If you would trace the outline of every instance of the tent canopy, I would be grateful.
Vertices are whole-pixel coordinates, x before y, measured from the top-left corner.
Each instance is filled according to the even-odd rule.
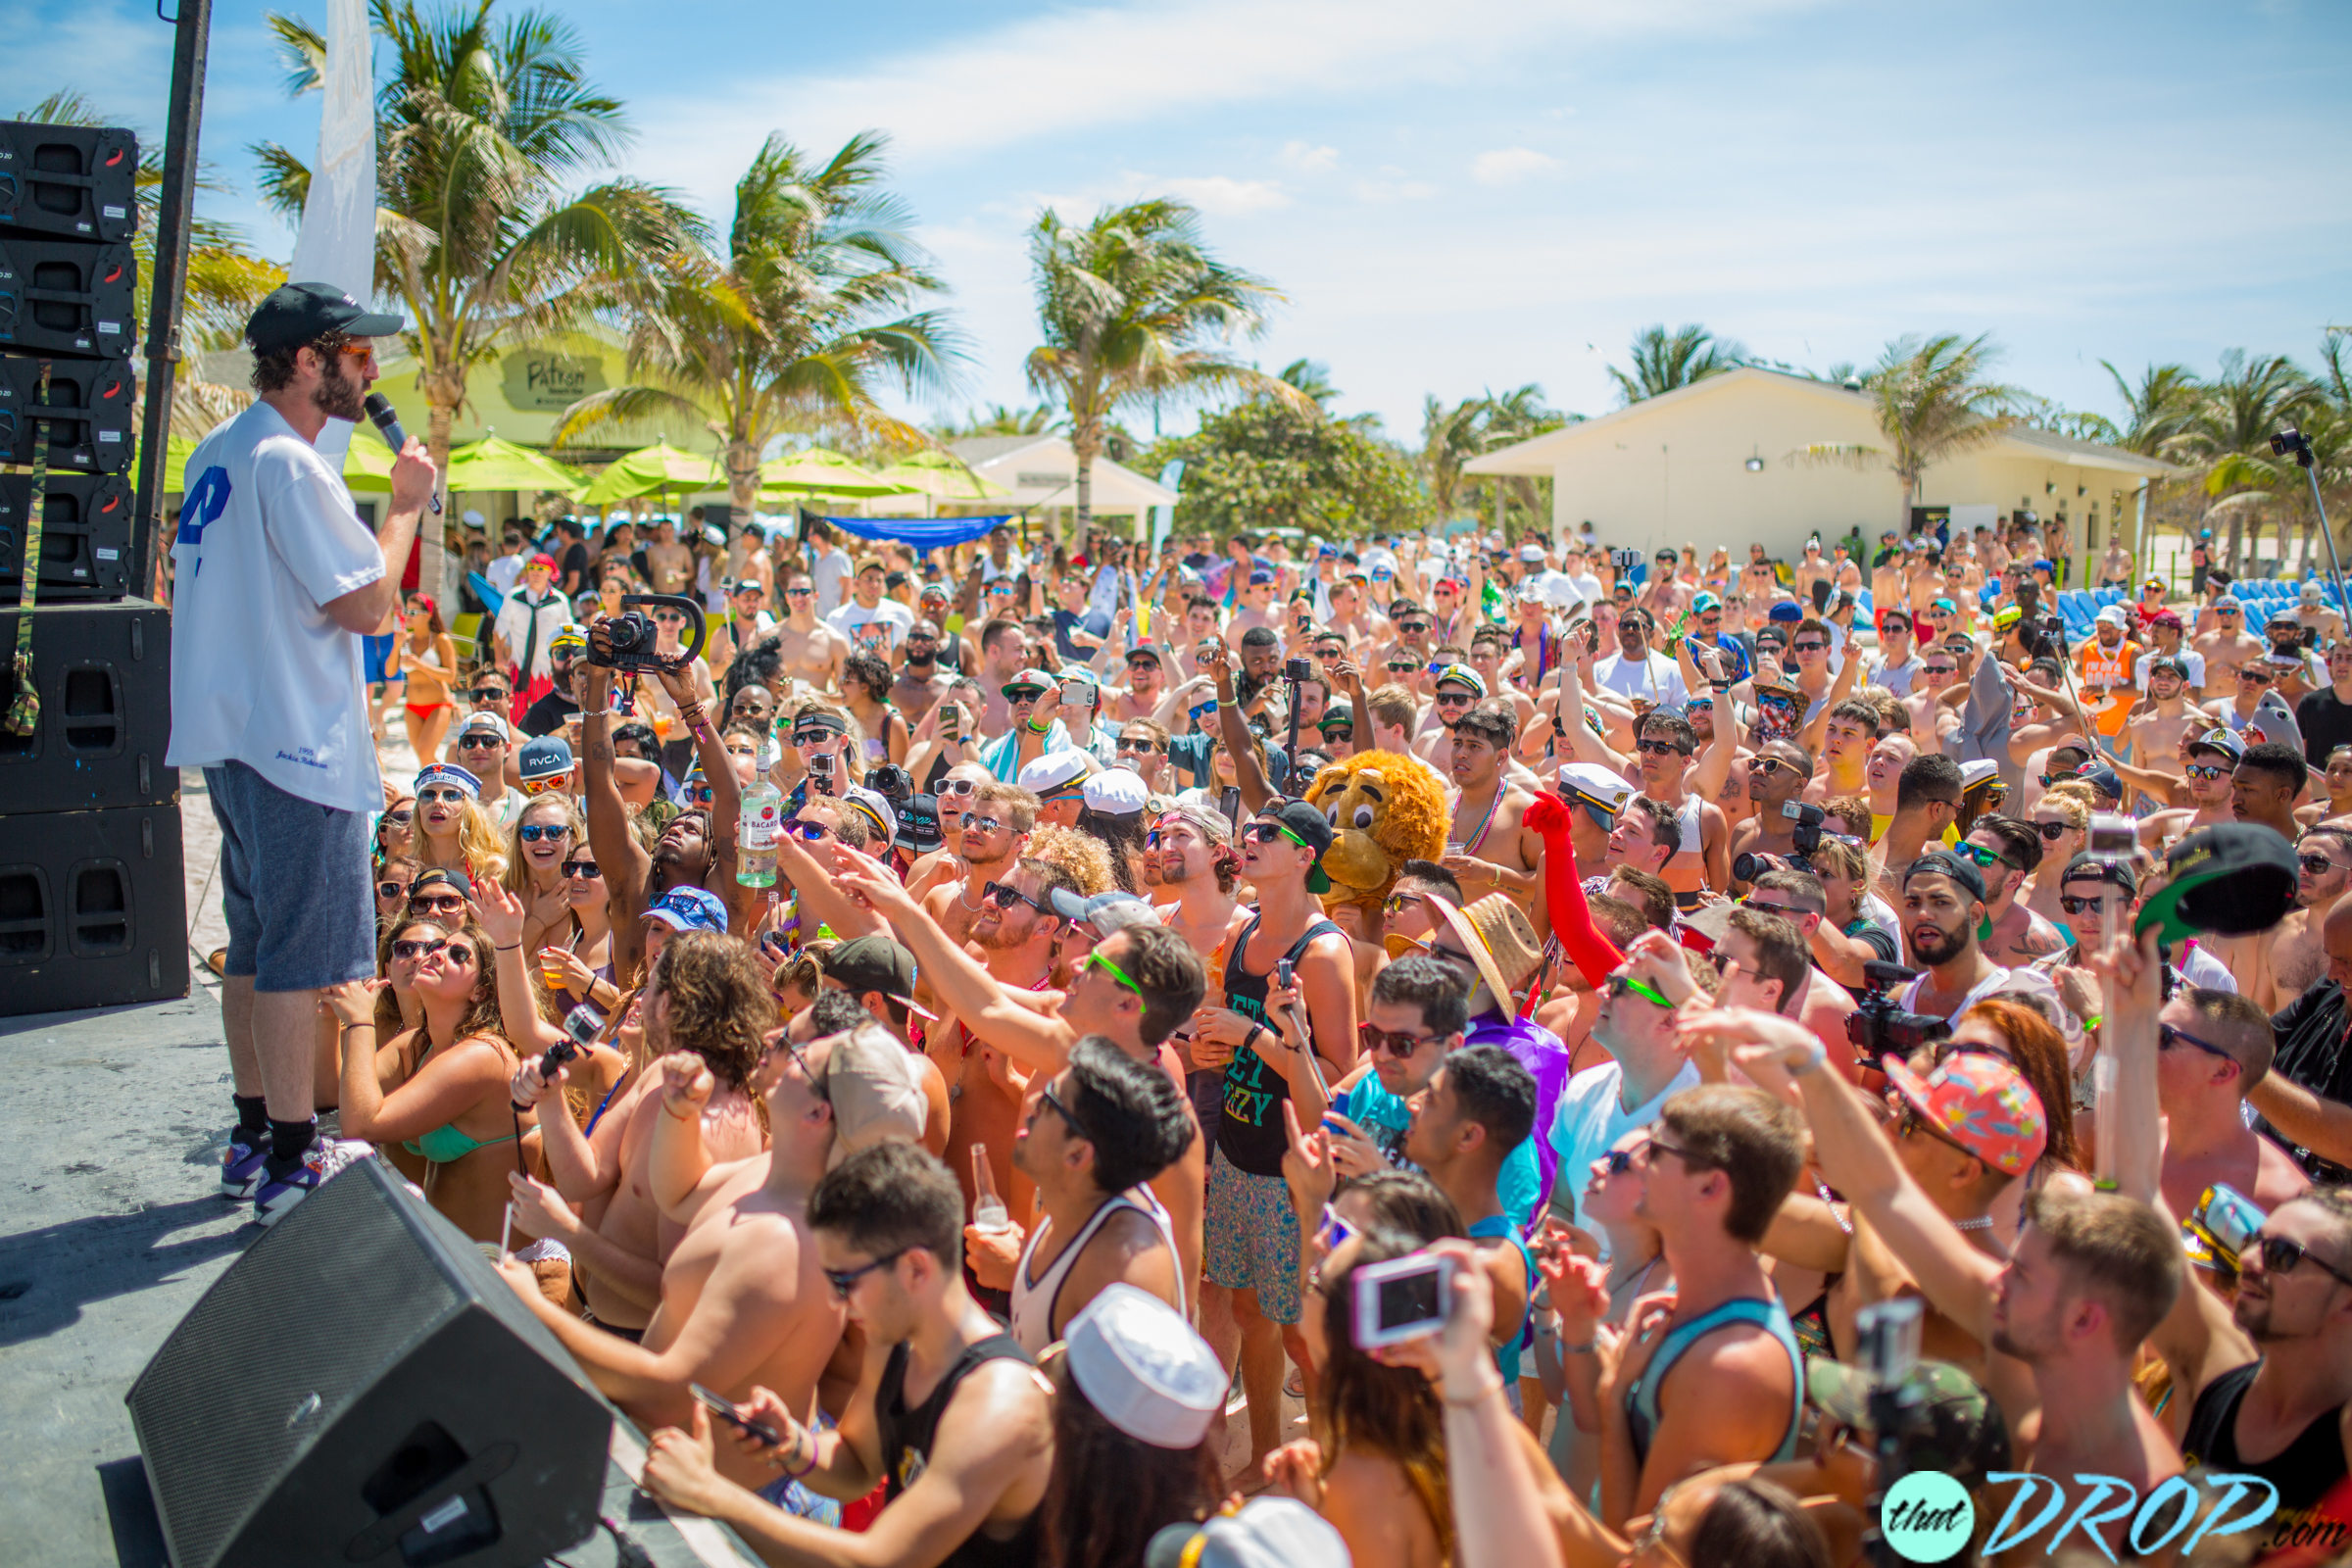
[[[912,487],[877,475],[841,453],[819,447],[783,455],[760,466],[760,491],[775,498],[811,494],[858,497],[909,493]]]
[[[872,540],[902,542],[919,551],[945,548],[980,539],[1001,524],[1015,523],[1016,515],[1010,514],[994,515],[931,517],[857,517],[827,516],[820,518],[838,531]]]
[[[493,436],[452,450],[446,487],[452,492],[548,491],[575,497],[589,487],[586,478],[573,469],[539,453]]]
[[[998,499],[1011,493],[1004,485],[977,474],[954,454],[935,450],[919,452],[881,470],[878,476],[911,491],[919,491],[941,501],[965,502]]]
[[[601,507],[660,492],[691,493],[725,487],[725,476],[714,456],[690,454],[663,442],[628,453],[612,464],[576,498],[585,506]]]
[[[1005,502],[1014,508],[1075,507],[1077,463],[1068,441],[1059,435],[1049,434],[1032,437],[975,439],[954,443],[951,448],[978,476],[1006,487]],[[1140,514],[1159,506],[1174,507],[1179,496],[1173,491],[1102,456],[1091,463],[1091,509],[1098,514]]]
[[[355,493],[389,494],[393,453],[372,431],[354,433],[342,471],[348,489]],[[166,494],[185,494],[186,485],[186,465],[199,439],[174,434],[168,439],[164,490]]]

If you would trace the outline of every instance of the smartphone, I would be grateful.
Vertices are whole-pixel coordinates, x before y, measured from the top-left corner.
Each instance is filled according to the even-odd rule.
[[[1439,1332],[1446,1316],[1453,1266],[1451,1257],[1417,1251],[1406,1256],[1357,1267],[1353,1273],[1355,1345],[1362,1350],[1399,1343]]]
[[[1241,804],[1241,792],[1238,786],[1226,786],[1223,791],[1220,801],[1220,809],[1226,816],[1234,831],[1238,834],[1240,825]]]
[[[1273,973],[1275,989],[1287,989],[1292,986],[1294,977],[1294,966],[1292,960],[1287,957],[1278,958]]]
[[[950,709],[943,716],[938,726],[938,732],[942,739],[953,742],[960,740],[961,719],[959,710]]]
[[[1091,688],[1081,682],[1067,681],[1060,686],[1060,701],[1063,706],[1072,708],[1091,707]]]
[[[694,1398],[712,1413],[770,1446],[780,1446],[782,1437],[765,1423],[754,1420],[744,1415],[733,1402],[695,1383],[689,1383],[689,1389]]]

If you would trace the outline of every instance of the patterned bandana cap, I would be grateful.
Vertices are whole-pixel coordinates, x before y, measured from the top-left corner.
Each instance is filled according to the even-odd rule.
[[[1448,664],[1437,674],[1433,687],[1451,681],[1468,686],[1478,698],[1484,700],[1490,694],[1487,682],[1475,669],[1465,664]]]
[[[479,780],[468,770],[455,764],[437,763],[421,768],[416,776],[413,793],[420,795],[427,787],[444,786],[457,788],[470,800],[478,801],[480,794]]]
[[[1924,1078],[1898,1059],[1886,1059],[1884,1069],[1900,1094],[1933,1129],[1989,1165],[2012,1176],[2022,1174],[2041,1155],[2046,1146],[2046,1117],[2035,1091],[2016,1070],[1992,1055],[1962,1050],[1949,1054]]]

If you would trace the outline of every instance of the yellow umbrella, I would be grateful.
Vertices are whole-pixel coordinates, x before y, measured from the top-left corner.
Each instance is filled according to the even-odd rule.
[[[603,507],[658,492],[678,491],[689,493],[722,487],[726,482],[714,456],[690,454],[670,446],[664,441],[624,455],[605,468],[578,499],[584,506]]]
[[[881,479],[843,454],[822,448],[813,448],[789,454],[760,465],[761,493],[793,494],[815,493],[852,497],[910,493],[915,487]]]
[[[355,430],[342,471],[348,488],[354,492],[388,493],[393,455],[380,439]],[[173,434],[168,439],[164,488],[166,494],[185,494],[186,465],[197,444],[196,438]]]
[[[932,450],[919,453],[878,471],[874,477],[907,490],[920,491],[942,501],[956,502],[982,501],[1010,495],[1010,490],[973,472],[961,460],[947,452]]]

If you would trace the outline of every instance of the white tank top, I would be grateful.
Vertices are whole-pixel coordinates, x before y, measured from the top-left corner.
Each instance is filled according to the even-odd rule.
[[[1044,1277],[1031,1284],[1031,1263],[1035,1250],[1051,1230],[1051,1219],[1042,1218],[1027,1244],[1015,1271],[1011,1292],[1010,1333],[1021,1348],[1035,1357],[1054,1341],[1054,1302],[1070,1269],[1102,1225],[1120,1210],[1130,1210],[1148,1215],[1173,1258],[1179,1256],[1169,1215],[1149,1188],[1140,1186],[1107,1200],[1098,1207],[1075,1239],[1063,1249]]]

